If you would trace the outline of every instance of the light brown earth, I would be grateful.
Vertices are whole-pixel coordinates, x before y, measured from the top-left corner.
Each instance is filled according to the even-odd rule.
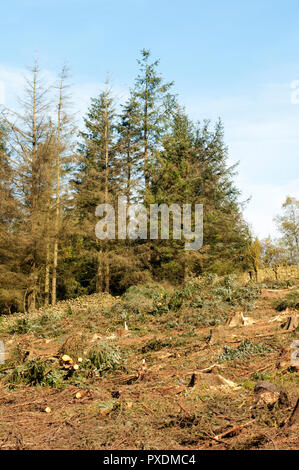
[[[118,348],[125,357],[123,369],[109,371],[101,376],[95,375],[78,382],[66,383],[60,387],[16,385],[11,389],[4,376],[0,381],[0,449],[245,449],[299,449],[298,418],[292,426],[283,426],[294,408],[298,397],[298,370],[290,364],[291,344],[296,338],[296,332],[282,330],[280,319],[273,321],[278,315],[287,316],[292,312],[276,312],[272,304],[273,298],[284,295],[288,290],[263,290],[253,311],[244,315],[254,320],[254,324],[231,327],[227,324],[214,327],[188,328],[188,324],[181,322],[178,328],[166,329],[165,325],[172,319],[168,313],[150,319],[142,325],[128,320],[129,331],[125,331],[122,317],[117,319],[101,312],[118,300],[108,296],[92,296],[76,302],[59,304],[53,313],[63,311],[71,305],[72,315],[64,317],[62,322],[63,338],[76,338],[86,328],[89,342],[95,339],[95,333]],[[35,333],[10,335],[6,333],[0,335],[5,344],[8,357],[17,343],[27,350],[30,358],[58,357],[62,339],[52,335],[41,338]],[[270,347],[270,351],[247,358],[220,362],[217,355],[222,353],[225,345],[234,348],[247,338]],[[272,407],[259,402],[253,387],[261,380],[266,380],[283,388],[288,396],[288,403],[276,403]],[[153,338],[160,341],[160,349],[143,352],[142,348]],[[97,314],[91,314],[90,304],[102,307]],[[83,318],[88,325],[79,326]],[[7,365],[1,364],[0,373]]]

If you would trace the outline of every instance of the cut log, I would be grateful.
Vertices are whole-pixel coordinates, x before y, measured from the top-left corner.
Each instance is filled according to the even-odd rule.
[[[282,323],[281,327],[285,330],[295,330],[299,325],[299,315],[297,314],[295,315],[289,316],[284,323]]]
[[[236,313],[228,322],[228,326],[230,327],[243,326],[247,326],[255,323],[255,322],[252,318],[248,317],[245,317],[242,312],[236,312]]]
[[[262,381],[255,385],[254,391],[258,396],[258,400],[257,405],[265,404],[269,407],[273,407],[275,403],[279,402],[282,405],[288,405],[289,401],[288,396],[285,391],[280,388],[274,384],[266,381]]]
[[[240,433],[244,428],[248,426],[254,422],[254,420],[250,420],[242,425],[235,426],[231,428],[223,433],[216,436],[215,437],[216,440],[219,440],[224,438],[233,437]]]

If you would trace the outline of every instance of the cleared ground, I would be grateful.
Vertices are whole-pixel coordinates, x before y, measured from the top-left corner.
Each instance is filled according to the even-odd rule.
[[[286,329],[282,327],[289,317],[296,317],[296,310],[291,308],[279,312],[274,309],[274,299],[290,294],[290,289],[267,289],[245,288],[239,292],[237,287],[211,281],[174,291],[161,288],[133,289],[119,299],[106,294],[97,294],[58,304],[55,308],[46,308],[32,314],[2,318],[0,340],[4,341],[6,350],[6,362],[0,366],[0,449],[297,449],[299,440],[298,421],[284,426],[294,409],[298,396],[298,370],[290,361],[292,343],[298,336],[298,328]],[[283,391],[279,399],[267,404],[253,388],[261,381],[269,381]],[[61,359],[66,353],[70,358],[69,362]],[[222,290],[229,288],[229,295]]]

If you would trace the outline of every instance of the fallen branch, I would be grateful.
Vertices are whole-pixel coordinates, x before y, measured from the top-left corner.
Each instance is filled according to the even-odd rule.
[[[11,370],[15,368],[15,366],[11,366],[13,367],[8,367],[1,369],[0,368],[0,373],[5,372],[3,371]]]
[[[299,415],[299,399],[298,397],[296,404],[289,417],[283,422],[281,426],[282,428],[286,427],[290,427],[294,425],[298,419]]]
[[[191,413],[178,401],[176,401],[177,404],[181,409],[182,410],[190,417],[191,417]]]
[[[212,371],[215,367],[218,367],[223,368],[223,366],[217,363],[214,364],[206,368],[199,370],[198,372],[204,373],[208,373]]]
[[[274,336],[278,334],[280,335],[283,334],[291,333],[296,330],[294,328],[294,330],[278,331],[275,332],[275,333],[259,335],[249,338],[250,339],[252,339],[264,337],[269,337]]]
[[[151,414],[154,414],[154,412],[148,407],[144,404],[142,404],[142,405],[146,411],[147,411]]]
[[[253,423],[256,420],[251,420],[241,425],[235,426],[223,433],[214,437],[216,438],[214,439],[219,440],[223,438],[235,436],[240,433],[243,429],[244,428]]]

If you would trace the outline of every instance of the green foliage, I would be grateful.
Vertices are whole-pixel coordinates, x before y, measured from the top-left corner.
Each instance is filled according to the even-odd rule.
[[[36,334],[41,337],[51,336],[53,337],[61,335],[63,332],[59,325],[61,321],[61,317],[48,313],[44,313],[39,316],[33,321],[26,318],[19,318],[14,322],[7,327],[7,332],[11,334],[26,334],[30,332],[34,332]]]
[[[271,373],[267,372],[259,372],[255,371],[251,376],[251,379],[255,381],[267,381],[271,379],[272,375]]]
[[[167,298],[167,293],[164,293],[159,295],[154,298],[153,307],[152,312],[151,310],[152,315],[156,315],[158,316],[168,312],[169,310]]]
[[[38,358],[31,359],[26,362],[26,356],[22,356],[22,351],[15,352],[12,357],[15,366],[12,372],[7,375],[6,381],[11,384],[22,384],[35,386],[38,385],[42,386],[59,387],[63,385],[68,381],[74,384],[84,384],[84,380],[91,372],[102,374],[110,370],[115,370],[122,367],[121,355],[118,349],[102,342],[98,342],[88,349],[84,361],[80,363],[80,367],[78,371],[60,369],[58,365],[49,361],[43,361]],[[74,360],[78,357],[78,348],[75,352],[73,344],[73,348],[66,348],[67,351],[72,351]]]
[[[66,338],[63,343],[59,349],[59,354],[61,355],[65,355],[63,354],[69,355],[72,359],[77,360],[78,357],[82,357],[84,353],[84,350],[87,348],[88,344],[86,335],[82,333],[80,333],[76,335],[71,335]]]
[[[41,361],[37,359],[33,359],[28,361],[23,365],[17,366],[7,380],[12,384],[17,384],[22,383],[28,385],[36,385],[57,387],[61,384],[64,378],[65,372],[60,370],[54,369],[49,362],[45,361]]]
[[[161,286],[153,284],[147,284],[143,286],[139,285],[130,287],[127,291],[123,294],[122,299],[124,301],[125,311],[137,314],[150,313],[154,315],[160,315],[163,313],[168,311],[167,298],[168,298],[167,293]]]
[[[206,310],[204,313],[200,313],[198,317],[198,321],[201,326],[217,326],[221,324],[225,323],[228,317],[226,313],[225,312],[213,311],[215,310],[210,311]]]
[[[293,291],[295,292],[290,292],[283,298],[276,299],[273,303],[274,306],[277,311],[282,311],[287,309],[288,307],[291,308],[299,310],[299,291]]]
[[[58,232],[55,228],[47,231],[56,206],[50,203],[55,197],[57,153],[61,159],[62,188],[60,201],[59,260],[57,271],[57,299],[63,299],[104,291],[119,295],[132,285],[166,281],[178,289],[172,296],[159,291],[150,296],[138,293],[141,302],[133,302],[128,291],[125,309],[127,313],[162,315],[170,310],[179,311],[193,301],[193,308],[210,308],[221,303],[234,304],[237,300],[236,288],[228,282],[217,286],[213,299],[200,293],[206,282],[213,286],[214,281],[211,277],[204,280],[200,286],[187,280],[191,277],[198,277],[209,271],[224,276],[243,269],[246,250],[251,242],[248,228],[242,217],[239,192],[234,183],[235,167],[228,164],[228,151],[224,141],[224,129],[220,119],[213,127],[208,120],[198,123],[193,123],[172,93],[172,82],[164,81],[159,71],[159,60],[152,60],[150,51],[143,49],[138,62],[139,69],[128,99],[121,107],[119,116],[108,82],[99,96],[92,98],[77,145],[66,138],[71,126],[62,105],[61,127],[56,123],[48,124],[48,112],[40,99],[45,95],[43,88],[37,91],[37,122],[42,123],[39,143],[34,139],[36,147],[34,166],[30,157],[32,150],[31,133],[23,130],[32,120],[26,115],[19,131],[15,128],[18,146],[11,145],[10,137],[0,129],[0,212],[6,215],[0,222],[2,236],[0,242],[0,309],[4,314],[23,308],[32,310],[48,302],[48,282],[54,274],[52,255],[48,250]],[[173,239],[173,223],[170,219],[170,240],[128,240],[99,241],[94,233],[98,220],[94,209],[103,202],[117,206],[118,196],[125,196],[128,203],[161,204],[204,204],[203,232],[204,246],[199,250],[188,251],[184,249],[184,240]],[[59,331],[59,321],[45,319],[45,323],[15,325],[15,331],[33,331],[42,336],[45,329],[53,336]],[[61,148],[57,150],[57,142],[52,136],[61,131]],[[256,263],[258,257],[257,243],[251,245]],[[37,63],[33,69],[33,79],[38,77]],[[13,154],[10,159],[6,148],[12,148]],[[18,210],[19,200],[26,205]],[[29,91],[29,102],[35,102]],[[9,164],[10,160],[15,162],[13,170]],[[36,210],[30,209],[34,199]],[[14,180],[18,181],[18,192],[15,187]],[[78,151],[74,154],[74,144]],[[191,230],[195,229],[193,220]]]
[[[121,367],[121,355],[118,349],[107,344],[103,342],[98,342],[88,350],[84,366],[88,368],[94,368],[101,373],[108,370],[113,370],[117,369]]]
[[[295,286],[296,282],[295,279],[276,280],[274,281],[273,279],[269,278],[265,278],[262,283],[258,285],[260,289],[286,289],[286,288]]]
[[[222,362],[238,359],[240,360],[249,359],[253,355],[264,355],[272,351],[271,347],[262,343],[255,343],[248,339],[244,339],[238,347],[234,348],[224,345],[224,352],[217,357]]]
[[[252,276],[252,271],[253,271],[255,275],[255,279],[257,282],[258,276],[258,270],[261,265],[261,246],[259,241],[257,237],[254,241],[250,240],[247,247],[245,251],[244,261],[247,268],[250,272]]]
[[[162,339],[156,338],[154,338],[150,340],[141,348],[142,353],[145,353],[153,351],[158,351],[168,346],[169,346],[169,342],[161,340]]]
[[[18,318],[13,324],[8,327],[7,332],[11,334],[25,334],[29,332],[32,328],[32,323],[26,318]]]
[[[287,262],[291,264],[299,264],[299,200],[294,197],[288,196],[282,206],[282,215],[278,215],[275,219],[277,226],[279,230],[282,235],[282,244],[283,248],[287,253]]]
[[[170,299],[168,307],[172,310],[177,311],[186,309],[186,315],[190,309],[200,311],[197,320],[198,324],[204,326],[216,326],[225,322],[232,307],[241,305],[244,310],[248,311],[253,308],[256,300],[261,291],[255,286],[250,286],[244,287],[238,285],[236,276],[229,275],[220,278],[215,274],[211,274],[198,279],[191,280],[185,284],[182,288],[176,290]]]

